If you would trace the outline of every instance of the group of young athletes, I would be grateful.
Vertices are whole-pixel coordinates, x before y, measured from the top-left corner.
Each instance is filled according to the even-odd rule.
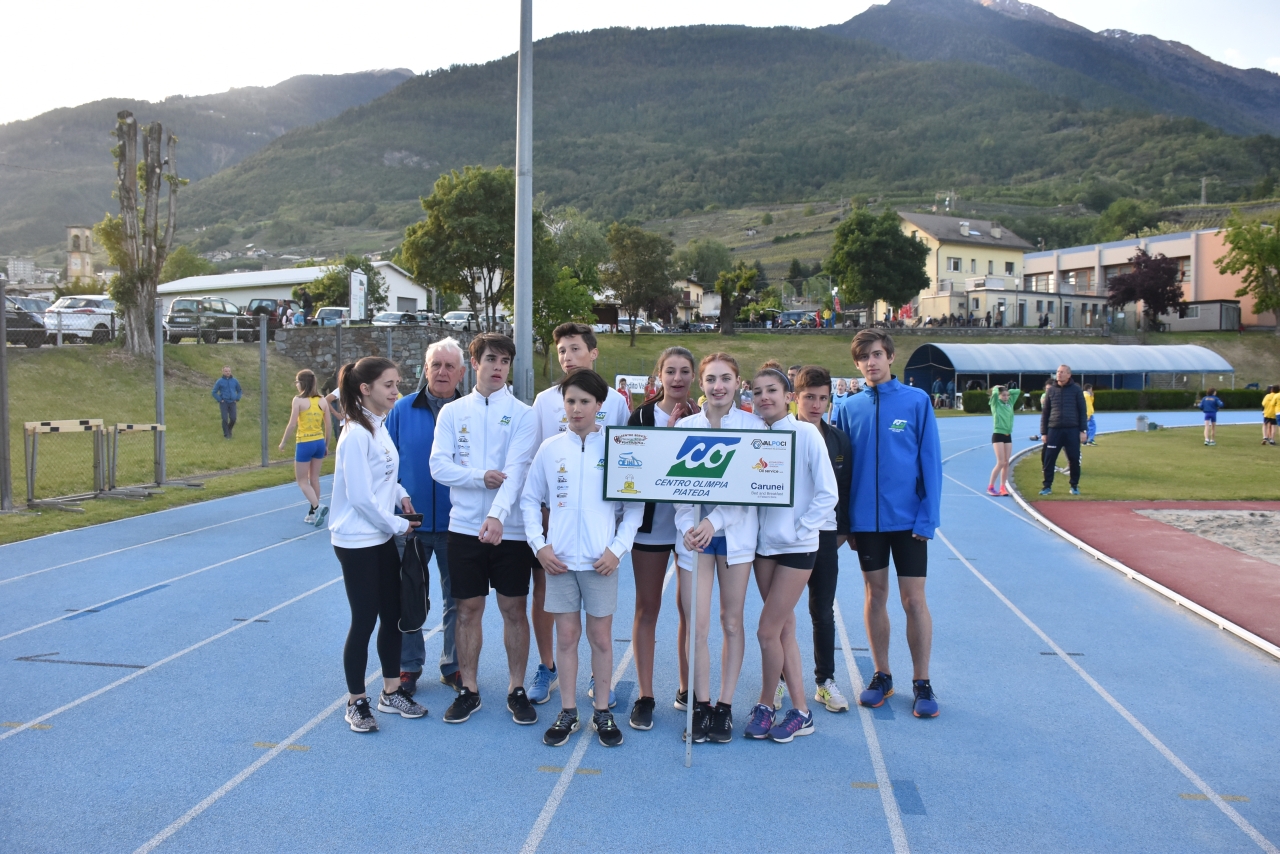
[[[692,740],[726,743],[734,734],[733,703],[745,651],[744,606],[752,570],[763,602],[756,631],[762,662],[760,693],[741,730],[745,737],[785,743],[814,731],[796,631],[795,607],[806,588],[812,625],[817,703],[836,713],[850,708],[835,681],[834,603],[841,545],[856,549],[864,581],[866,630],[876,671],[858,702],[876,708],[895,692],[889,663],[888,566],[895,565],[913,666],[913,714],[926,719],[939,714],[928,673],[932,626],[925,595],[928,543],[939,523],[942,455],[929,395],[892,377],[893,338],[877,328],[857,333],[850,351],[866,388],[831,407],[832,377],[826,367],[810,366],[787,372],[771,360],[749,375],[753,412],[735,406],[743,371],[734,356],[717,352],[699,359],[684,347],[668,347],[656,360],[656,391],[636,407],[593,370],[598,351],[591,326],[567,322],[554,331],[554,346],[564,377],[526,406],[507,385],[516,347],[506,336],[488,333],[473,338],[467,355],[451,337],[428,347],[420,390],[400,398],[398,366],[385,358],[367,357],[341,367],[332,407],[345,421],[339,437],[327,523],[350,603],[351,622],[343,657],[349,699],[345,719],[355,733],[377,730],[365,684],[369,640],[374,634],[383,677],[377,710],[417,719],[428,713],[414,698],[426,659],[422,632],[400,632],[400,567],[404,536],[417,537],[438,566],[443,617],[440,681],[457,693],[443,720],[460,725],[483,708],[477,674],[483,639],[482,619],[490,590],[502,615],[508,674],[506,706],[516,724],[532,725],[556,688],[562,705],[542,741],[560,747],[583,725],[577,698],[583,610],[590,657],[586,695],[592,706],[590,725],[605,747],[624,742],[612,712],[613,634],[621,561],[630,552],[636,601],[631,633],[639,690],[627,723],[638,732],[654,728],[656,628],[671,554],[676,565],[679,661],[675,708],[693,707]],[[793,431],[795,435],[794,506],[640,504],[603,500],[606,425]],[[307,522],[325,524],[317,474],[328,434],[329,403],[315,394],[314,377],[304,370],[287,432],[298,429],[298,481],[312,506]],[[709,637],[712,591],[719,584],[721,651],[718,694],[711,696]],[[526,691],[531,634],[540,660]],[[476,381],[469,393],[459,392],[468,356]],[[689,685],[689,624],[696,679]],[[697,615],[688,614],[695,582]]]

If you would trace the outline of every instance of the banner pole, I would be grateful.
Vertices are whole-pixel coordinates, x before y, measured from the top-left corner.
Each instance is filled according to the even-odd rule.
[[[691,574],[691,591],[686,640],[686,652],[688,668],[688,690],[686,708],[686,736],[685,767],[689,768],[692,764],[693,722],[694,707],[696,702],[695,676],[697,621],[697,609],[699,570],[699,560],[698,553],[694,552]],[[695,529],[700,522],[701,505],[695,505]],[[683,571],[679,566],[677,557],[676,573]],[[677,585],[677,597],[679,594],[679,585]]]

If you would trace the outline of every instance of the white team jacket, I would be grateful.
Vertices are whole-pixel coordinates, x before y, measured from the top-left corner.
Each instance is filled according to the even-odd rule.
[[[589,571],[607,548],[620,559],[631,549],[635,535],[643,519],[644,504],[640,503],[609,501],[603,499],[605,472],[605,438],[603,429],[599,427],[584,440],[570,432],[557,434],[544,442],[532,461],[520,504],[525,533],[534,553],[549,543],[558,558],[574,571]],[[551,509],[547,537],[542,532],[542,504]]]
[[[384,418],[364,410],[374,429],[372,433],[357,423],[349,420],[337,443],[329,525],[332,545],[347,548],[362,548],[379,545],[409,528],[409,521],[395,515],[400,502],[408,494],[398,482],[399,454],[383,426]]]
[[[838,502],[837,484],[825,441],[817,427],[789,414],[766,428],[775,431],[794,431],[796,436],[793,507],[759,507],[757,553],[766,556],[782,554],[816,552],[819,544],[819,530],[835,530],[835,508]]]
[[[755,506],[733,505],[701,505],[703,518],[709,519],[715,527],[716,536],[725,536],[729,564],[749,563],[753,560],[757,542],[757,512]],[[696,555],[684,547],[683,536],[695,526],[695,515],[698,505],[676,504],[675,509],[675,520],[677,535],[676,550],[681,568],[692,570],[696,565]],[[730,409],[721,420],[721,428],[730,430],[753,429],[767,429],[762,419],[735,407]],[[711,428],[704,411],[680,419],[674,426],[692,428]]]
[[[537,433],[534,446],[535,452],[548,439],[558,434],[568,432],[568,421],[561,390],[555,385],[536,395],[533,405]],[[607,396],[596,416],[596,422],[599,427],[614,426],[626,426],[630,417],[630,409],[621,394],[611,387]]]
[[[486,397],[476,391],[443,407],[437,421],[429,463],[432,476],[436,482],[450,487],[451,504],[449,531],[477,536],[486,517],[493,517],[504,524],[503,540],[525,540],[524,528],[518,517],[521,491],[534,449],[534,427],[531,408],[514,397],[509,388],[505,386]],[[486,470],[500,470],[508,476],[499,489],[489,489],[483,484]],[[517,516],[508,525],[508,516]]]

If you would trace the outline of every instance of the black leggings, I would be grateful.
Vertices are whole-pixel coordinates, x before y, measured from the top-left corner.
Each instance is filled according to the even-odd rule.
[[[352,694],[364,694],[369,642],[376,623],[381,619],[377,639],[377,648],[384,678],[398,677],[401,657],[401,633],[398,628],[400,613],[400,559],[393,538],[380,545],[353,549],[333,546],[342,568],[344,583],[351,611],[351,624],[344,648],[343,660],[347,689]]]
[[[816,560],[808,584],[808,601],[813,629],[815,677],[817,685],[834,678],[835,664],[834,650],[835,646],[834,604],[838,577],[838,558],[837,535],[835,531],[821,531]]]

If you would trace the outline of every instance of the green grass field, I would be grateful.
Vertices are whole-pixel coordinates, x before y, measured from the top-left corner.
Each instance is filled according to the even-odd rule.
[[[1083,449],[1080,498],[1069,495],[1066,475],[1056,475],[1053,495],[1038,497],[1042,481],[1039,455],[1032,452],[1018,462],[1013,473],[1017,488],[1028,501],[1095,500],[1280,500],[1280,449],[1261,445],[1261,424],[1255,425],[1219,425],[1216,447],[1205,447],[1200,426],[1162,430],[1152,433],[1123,432],[1098,436],[1098,446]],[[1060,465],[1066,466],[1065,457],[1060,454]]]

